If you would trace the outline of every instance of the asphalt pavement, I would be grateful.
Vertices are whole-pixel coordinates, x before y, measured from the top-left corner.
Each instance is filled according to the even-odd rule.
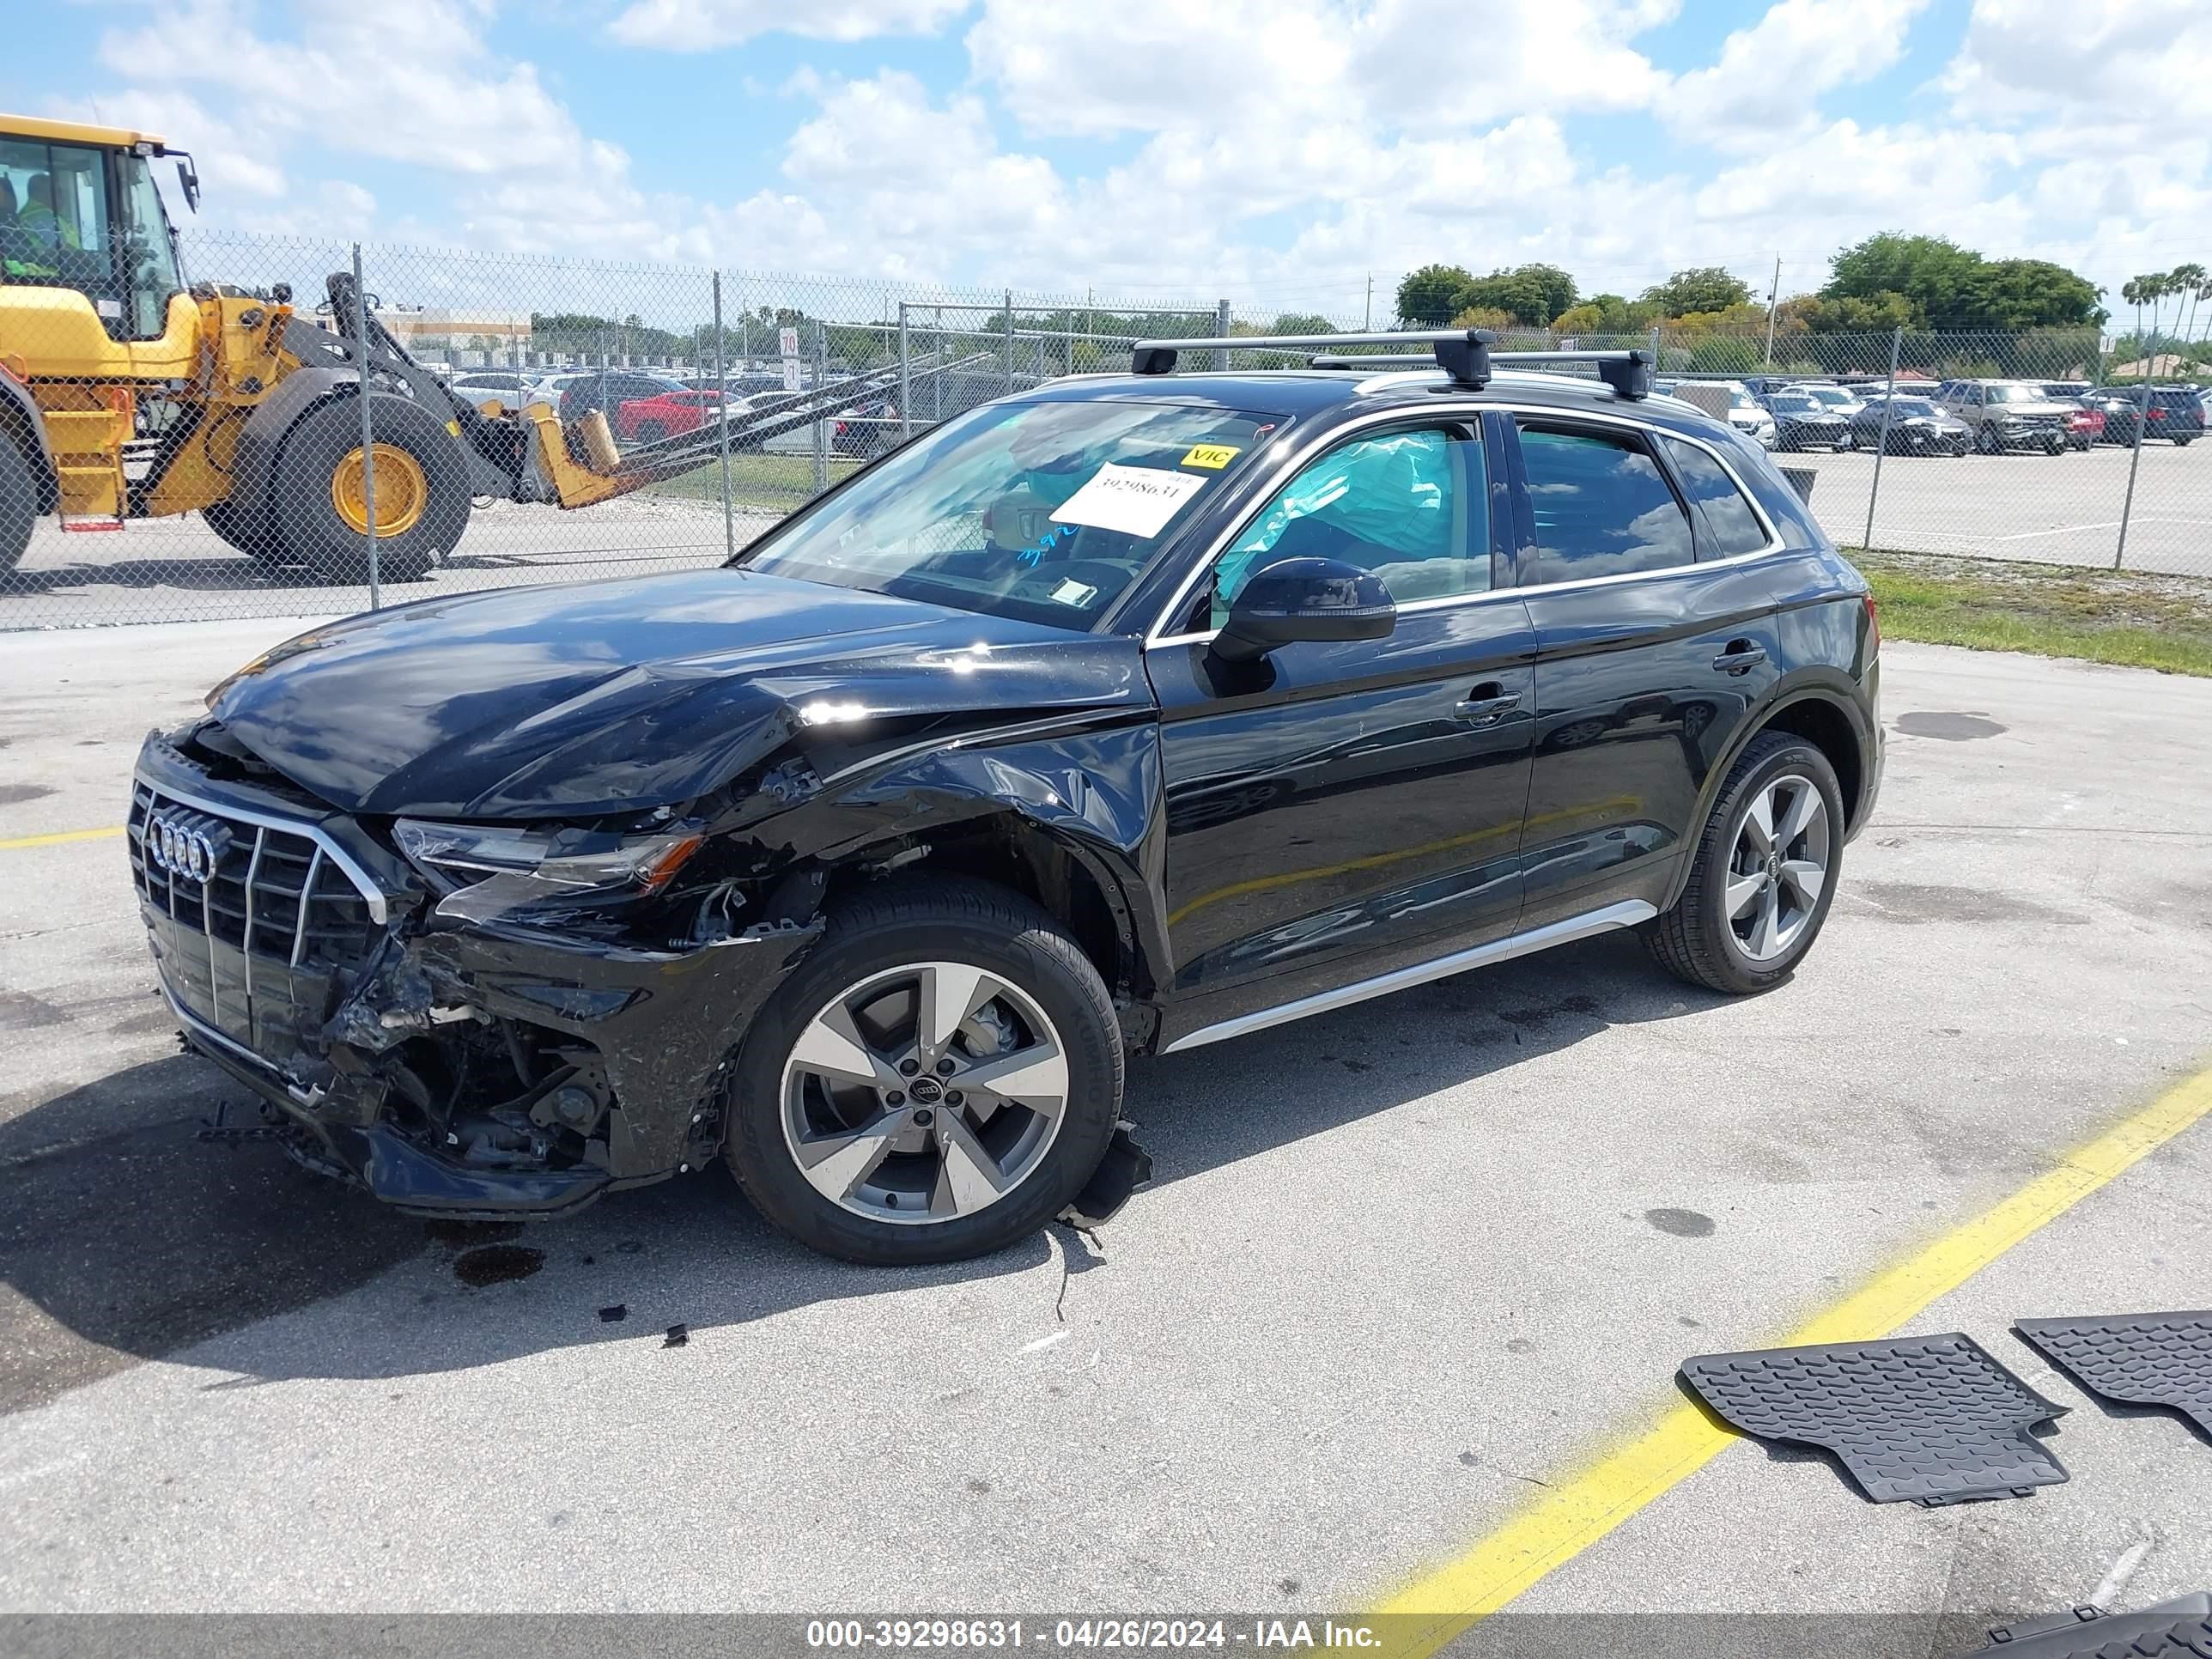
[[[1683,1358],[1771,1343],[1893,1261],[2045,1174],[2084,1139],[2212,1062],[2212,682],[1894,643],[1884,651],[1889,771],[1876,821],[1847,852],[1828,931],[1793,980],[1762,998],[1723,1001],[1663,977],[1626,937],[1587,942],[1248,1039],[1135,1066],[1127,1100],[1157,1176],[1095,1240],[1059,1228],[982,1262],[893,1273],[832,1263],[780,1239],[713,1170],[523,1231],[426,1228],[295,1170],[270,1143],[202,1135],[238,1091],[177,1047],[159,1007],[115,836],[37,841],[119,823],[137,737],[298,623],[255,622],[22,636],[0,659],[0,1610],[1316,1611],[1364,1607],[1460,1553],[1674,1405]],[[2074,1476],[2028,1498],[1939,1510],[1867,1504],[1826,1461],[1741,1441],[1537,1584],[1506,1616],[1534,1621],[1661,1608],[1699,1613],[1880,1616],[1850,1652],[1919,1656],[1970,1646],[1983,1625],[2084,1600],[2125,1560],[2121,1606],[2212,1585],[2211,1445],[2168,1418],[2110,1413],[2005,1333],[2014,1317],[2212,1302],[2212,1124],[2189,1129],[1927,1310],[1916,1329],[1966,1329],[2069,1412],[2049,1443]]]

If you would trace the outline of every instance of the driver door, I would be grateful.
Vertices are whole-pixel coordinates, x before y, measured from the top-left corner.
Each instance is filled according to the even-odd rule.
[[[1146,659],[1163,713],[1168,927],[1176,966],[1175,1028],[1186,1031],[1510,934],[1521,907],[1520,848],[1531,767],[1534,635],[1526,607],[1493,561],[1495,505],[1480,416],[1351,437],[1308,465],[1230,538],[1181,635],[1152,643]],[[1358,564],[1380,576],[1400,606],[1394,633],[1383,641],[1285,645],[1255,664],[1229,665],[1210,653],[1209,640],[1243,579],[1279,558],[1319,556]]]

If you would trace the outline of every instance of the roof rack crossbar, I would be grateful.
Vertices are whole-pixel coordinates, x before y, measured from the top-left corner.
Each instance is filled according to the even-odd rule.
[[[1592,364],[1601,380],[1623,399],[1639,399],[1650,396],[1654,361],[1650,352],[1639,349],[1587,350],[1494,351],[1495,336],[1486,329],[1304,336],[1243,336],[1176,340],[1139,340],[1133,349],[1133,370],[1141,375],[1165,374],[1175,371],[1179,351],[1188,349],[1301,349],[1312,352],[1308,367],[1336,369],[1424,368],[1432,362],[1455,382],[1480,387],[1496,368],[1545,368],[1570,364]],[[1389,352],[1346,355],[1341,348],[1353,346],[1400,346],[1429,344],[1431,353]]]
[[[1434,362],[1455,381],[1480,387],[1489,378],[1489,349],[1496,337],[1487,329],[1318,335],[1255,335],[1185,339],[1148,339],[1137,342],[1132,354],[1133,372],[1145,375],[1172,374],[1182,350],[1283,349],[1336,351],[1348,346],[1431,346]]]

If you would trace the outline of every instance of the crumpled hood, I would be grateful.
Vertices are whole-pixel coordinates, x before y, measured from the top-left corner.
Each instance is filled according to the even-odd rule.
[[[696,572],[556,586],[497,590],[423,602],[319,628],[275,648],[217,687],[210,710],[237,739],[293,781],[349,812],[489,818],[608,815],[685,801],[720,787],[811,725],[829,723],[848,735],[866,718],[1003,712],[1011,719],[1053,711],[1149,706],[1151,697],[1133,638],[1086,635],[849,589],[723,568]]]

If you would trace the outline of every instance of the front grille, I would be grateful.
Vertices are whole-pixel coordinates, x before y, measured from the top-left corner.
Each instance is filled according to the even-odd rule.
[[[357,882],[310,826],[175,798],[141,781],[135,785],[127,836],[134,886],[152,914],[164,982],[187,1012],[254,1047],[275,1028],[291,1032],[321,1023],[333,982],[361,966],[374,948],[383,927],[374,915],[382,900]]]

